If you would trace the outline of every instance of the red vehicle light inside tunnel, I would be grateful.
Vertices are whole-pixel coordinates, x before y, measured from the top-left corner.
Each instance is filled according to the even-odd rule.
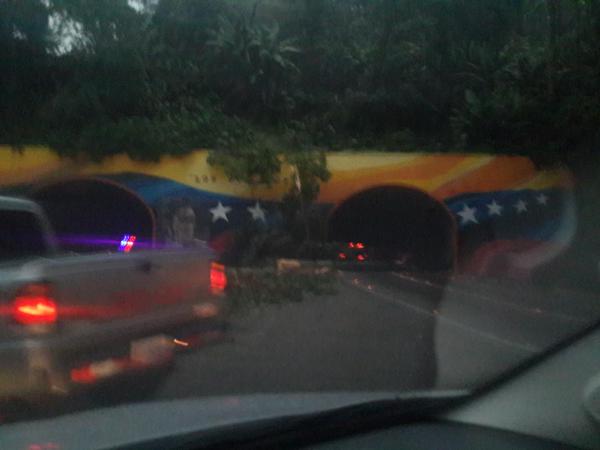
[[[13,317],[15,321],[24,325],[43,325],[52,324],[57,321],[57,307],[55,302],[51,295],[51,291],[49,286],[45,284],[31,284],[22,289],[15,298],[13,304]]]
[[[212,263],[211,267],[210,276],[210,285],[212,293],[220,293],[224,291],[227,286],[227,277],[225,271],[225,266],[221,264],[216,263]]]

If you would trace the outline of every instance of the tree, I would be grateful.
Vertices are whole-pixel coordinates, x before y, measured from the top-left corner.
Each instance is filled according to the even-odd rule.
[[[0,137],[3,141],[17,146],[34,142],[42,136],[44,127],[35,126],[39,123],[39,105],[48,99],[54,90],[53,69],[53,62],[48,53],[52,48],[52,43],[49,26],[49,9],[41,0],[1,0],[0,5]]]
[[[305,150],[286,154],[286,162],[292,168],[293,178],[293,182],[289,191],[283,196],[283,207],[288,218],[288,221],[292,223],[298,215],[304,227],[304,241],[311,241],[311,232],[309,212],[310,206],[317,198],[320,191],[320,184],[329,180],[331,175],[327,168],[327,160],[324,152]]]
[[[311,203],[317,198],[320,190],[320,183],[327,181],[330,177],[324,152],[307,150],[289,151],[281,151],[267,144],[254,142],[249,145],[232,149],[210,151],[208,163],[222,169],[230,180],[249,184],[251,189],[261,185],[269,186],[281,181],[282,168],[292,171],[288,190],[283,196],[282,211],[288,223],[288,229],[292,228],[295,222],[301,221],[304,228],[304,240],[310,240],[311,236],[309,224],[309,211]]]
[[[598,145],[600,74],[600,0],[201,0],[0,0],[0,131],[3,142],[49,144],[62,154],[85,154],[97,158],[124,151],[136,158],[157,159],[162,153],[183,154],[198,147],[229,148],[248,146],[253,136],[268,135],[275,141],[291,129],[296,137],[290,148],[382,148],[398,151],[461,148],[470,151],[516,151],[548,163],[585,159],[584,152]]]
[[[271,26],[254,24],[254,15],[248,20],[243,14],[233,21],[226,17],[221,17],[219,27],[211,31],[210,39],[207,43],[206,64],[214,68],[211,79],[218,91],[224,95],[225,104],[232,110],[237,111],[244,110],[257,113],[265,110],[269,113],[282,111],[281,102],[286,103],[286,89],[289,85],[292,75],[299,70],[291,59],[300,51],[294,46],[292,40],[281,38],[279,26],[276,22]]]

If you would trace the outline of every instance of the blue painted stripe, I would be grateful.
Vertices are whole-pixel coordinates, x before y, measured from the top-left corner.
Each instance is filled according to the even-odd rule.
[[[532,189],[463,194],[446,200],[445,204],[455,217],[461,234],[485,227],[495,239],[529,239],[544,240],[551,239],[561,228],[566,190],[559,189],[531,190]],[[212,225],[220,229],[235,227],[247,222],[249,218],[247,208],[254,205],[256,200],[241,198],[229,195],[210,192],[185,185],[169,179],[131,173],[124,173],[104,177],[121,183],[141,196],[151,207],[158,208],[165,199],[176,197],[184,197],[190,200],[199,210],[203,210],[210,221],[208,210],[215,207],[219,202],[232,208],[229,214],[229,222]],[[281,224],[282,220],[277,201],[261,201],[260,204],[267,212],[268,225]],[[475,209],[475,217],[478,223],[464,223],[458,214],[466,207]],[[490,216],[487,206],[494,201],[503,207],[502,216]],[[527,211],[519,215],[514,206],[520,200],[527,202]],[[536,200],[541,193],[548,197],[548,205],[542,205]],[[329,204],[317,204],[316,208],[324,211],[334,206]]]

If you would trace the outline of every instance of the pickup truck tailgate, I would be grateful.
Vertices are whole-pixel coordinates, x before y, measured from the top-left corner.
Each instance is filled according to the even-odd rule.
[[[88,326],[127,326],[127,322],[143,320],[148,317],[161,316],[165,319],[169,319],[169,315],[189,311],[192,303],[207,300],[210,294],[210,256],[207,251],[167,250],[115,255],[96,255],[66,258],[46,266],[46,275],[53,285],[55,296],[59,303],[59,317],[62,322],[86,322]]]

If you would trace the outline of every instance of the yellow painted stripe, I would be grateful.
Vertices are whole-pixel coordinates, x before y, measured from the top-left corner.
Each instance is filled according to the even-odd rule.
[[[47,176],[55,172],[66,168],[66,161],[58,157],[55,153],[44,147],[29,147],[22,151],[18,151],[8,146],[0,146],[0,184],[9,184],[28,183],[36,179]]]
[[[409,154],[397,153],[369,152],[358,153],[354,152],[341,152],[327,155],[327,161],[329,169],[338,172],[355,172],[358,168],[363,169],[370,169],[385,168],[395,165],[406,165],[420,160],[425,156],[421,153],[407,153]]]
[[[331,181],[322,186],[320,201],[338,202],[358,191],[383,184],[411,186],[427,192],[432,192],[451,184],[452,190],[458,192],[476,192],[480,184],[482,189],[487,180],[480,180],[479,172],[492,173],[496,161],[506,177],[499,177],[502,189],[537,189],[572,186],[573,180],[568,170],[536,171],[531,164],[531,178],[513,178],[509,176],[511,168],[524,166],[524,158],[505,157],[486,155],[362,152],[340,152],[327,155],[329,168],[332,173]],[[59,157],[46,147],[29,147],[19,154],[6,146],[0,146],[0,185],[26,183],[54,176],[91,175],[112,175],[129,172],[169,179],[190,187],[217,194],[277,201],[288,189],[292,182],[291,169],[284,166],[281,176],[281,181],[272,187],[251,187],[245,184],[230,182],[220,169],[211,166],[206,162],[208,150],[199,150],[182,157],[163,157],[160,163],[134,161],[122,154],[105,159],[102,163],[78,163],[73,160]]]
[[[541,189],[556,188],[560,187],[565,188],[572,188],[574,185],[574,180],[572,175],[569,171],[562,169],[558,169],[554,170],[546,170],[538,172],[535,176],[519,185],[516,189]]]
[[[439,188],[443,185],[449,182],[472,175],[479,169],[491,163],[495,160],[495,156],[478,156],[467,157],[463,162],[446,174],[442,174],[436,177],[432,177],[426,191],[430,192]]]

